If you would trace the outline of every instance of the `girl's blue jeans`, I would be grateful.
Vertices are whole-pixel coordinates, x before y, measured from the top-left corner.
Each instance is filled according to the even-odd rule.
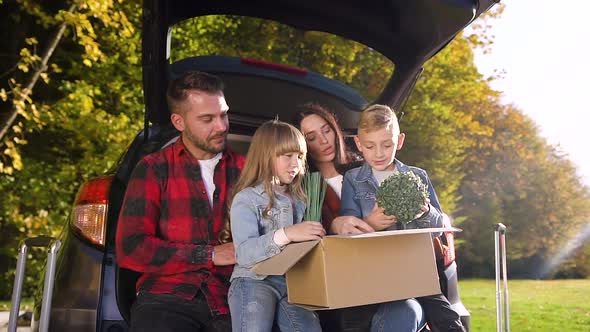
[[[317,315],[313,312],[287,302],[287,292],[285,276],[270,276],[263,280],[257,280],[249,278],[236,278],[232,281],[228,295],[228,300],[231,314],[232,332],[271,332],[275,321],[282,332],[291,331],[312,332],[321,331],[320,323]],[[370,332],[412,332],[421,330],[426,323],[421,306],[415,299],[409,299],[378,304],[377,312],[372,316]]]
[[[249,278],[235,278],[232,282],[228,294],[228,300],[231,314],[232,326],[232,332],[272,332],[273,323],[276,319],[277,324],[282,332],[292,331],[303,332],[321,332],[320,322],[317,315],[313,312],[287,302],[287,293],[286,280],[284,276],[270,276],[263,280],[257,280]]]

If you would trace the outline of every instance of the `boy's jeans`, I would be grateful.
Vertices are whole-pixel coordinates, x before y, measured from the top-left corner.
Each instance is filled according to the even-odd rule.
[[[423,311],[416,299],[410,299],[397,301],[331,310],[319,311],[321,319],[325,332],[413,332],[420,331],[426,324]]]
[[[426,320],[424,314],[420,305],[416,299],[412,298],[413,299],[402,300],[384,303],[379,304],[378,309],[372,320],[370,332],[409,332],[420,331],[426,324]]]
[[[313,312],[288,303],[287,298],[286,280],[284,276],[270,276],[263,280],[257,280],[249,278],[235,278],[231,284],[228,295],[228,301],[231,313],[232,327],[233,332],[271,332],[275,318],[281,331],[314,332],[321,332],[320,323],[317,315]]]

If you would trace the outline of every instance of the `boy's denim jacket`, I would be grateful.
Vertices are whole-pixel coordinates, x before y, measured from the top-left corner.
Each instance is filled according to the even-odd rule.
[[[275,244],[273,238],[276,231],[282,228],[301,222],[303,218],[305,209],[305,202],[296,199],[293,205],[290,198],[279,192],[275,192],[275,204],[269,213],[264,213],[269,201],[269,196],[265,193],[263,183],[256,186],[244,189],[234,196],[230,210],[230,219],[232,236],[237,260],[231,279],[239,277],[247,277],[260,280],[267,276],[254,274],[249,269],[257,263],[274,256],[281,252],[282,248]]]
[[[341,198],[341,215],[346,216],[354,216],[363,219],[367,217],[373,209],[376,202],[376,192],[379,184],[373,175],[371,166],[365,162],[362,166],[350,170],[346,172],[344,177]],[[406,229],[427,228],[431,227],[433,228],[442,227],[442,211],[437,196],[431,183],[425,171],[419,168],[406,165],[396,159],[395,161],[396,169],[401,172],[412,172],[418,176],[426,185],[428,189],[430,202],[430,208],[428,213],[421,217],[412,221],[406,225]],[[439,234],[432,234],[435,236],[441,235]]]

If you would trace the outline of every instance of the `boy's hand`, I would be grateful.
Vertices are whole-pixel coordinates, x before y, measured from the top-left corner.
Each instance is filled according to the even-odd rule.
[[[384,214],[384,209],[379,207],[375,204],[374,208],[368,216],[364,219],[366,223],[370,225],[374,230],[379,231],[386,229],[395,224],[396,220],[396,216],[389,216]]]
[[[304,221],[304,222],[286,227],[284,229],[285,234],[291,242],[300,242],[312,240],[318,240],[325,236],[325,231],[321,223],[313,221]]]
[[[332,222],[330,226],[330,231],[334,234],[343,235],[356,234],[368,233],[376,231],[369,224],[362,220],[353,216],[340,216],[335,218]]]
[[[421,212],[417,214],[414,218],[415,219],[416,219],[420,218],[429,213],[430,207],[430,202],[429,198],[426,198],[422,206],[421,207]]]
[[[230,242],[231,243],[226,243],[221,245],[215,246],[214,249],[213,264],[217,266],[232,265],[236,263],[235,254],[235,249],[234,244]]]

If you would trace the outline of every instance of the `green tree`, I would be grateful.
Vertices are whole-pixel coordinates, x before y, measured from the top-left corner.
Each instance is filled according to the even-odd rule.
[[[587,189],[577,177],[575,168],[565,155],[561,155],[540,136],[534,122],[513,106],[508,105],[496,107],[496,116],[485,119],[493,130],[493,135],[479,141],[479,144],[470,149],[465,163],[467,174],[461,187],[461,209],[457,212],[467,217],[463,225],[466,241],[462,248],[463,270],[469,275],[490,277],[493,270],[493,247],[492,226],[500,221],[508,226],[508,256],[512,273],[518,276],[536,277],[542,265],[560,249],[587,222],[590,203]],[[536,265],[539,269],[531,269]]]
[[[5,298],[10,294],[18,241],[26,237],[42,234],[57,235],[67,221],[73,199],[79,185],[88,178],[105,173],[115,162],[130,140],[141,129],[142,107],[139,33],[141,6],[139,1],[122,3],[113,1],[76,2],[76,11],[63,12],[71,3],[63,1],[44,3],[23,0],[0,5],[2,16],[10,19],[0,23],[27,34],[1,40],[9,47],[0,47],[11,52],[1,63],[3,78],[13,77],[2,83],[5,91],[14,91],[16,85],[29,79],[28,72],[20,64],[23,60],[22,47],[26,47],[25,39],[38,41],[51,40],[57,26],[66,21],[68,27],[48,64],[49,71],[43,71],[47,77],[30,92],[24,108],[1,142],[4,153],[0,160],[5,166],[0,179],[0,231],[3,235],[0,254],[0,262],[2,267],[0,297]],[[42,268],[41,259],[35,252],[31,261],[33,272],[29,271],[27,292],[32,289],[33,277]],[[18,95],[7,92],[7,101],[1,105],[0,114],[4,115],[12,110],[12,99]],[[30,70],[38,70],[38,58],[29,63]],[[37,109],[39,118],[28,116]],[[32,47],[28,54],[37,54]]]
[[[393,71],[393,64],[382,55],[363,45],[337,36],[321,32],[311,31],[304,32],[273,21],[233,16],[205,16],[188,20],[175,27],[172,34],[172,62],[190,56],[219,54],[244,58],[250,58],[300,67],[317,72],[350,85],[370,100],[376,97]]]
[[[459,199],[458,189],[465,174],[463,167],[467,149],[473,145],[476,137],[490,135],[491,131],[479,121],[478,110],[488,107],[494,103],[497,93],[490,89],[489,85],[478,72],[473,59],[473,52],[466,39],[458,38],[425,65],[423,73],[405,109],[401,124],[402,131],[406,133],[406,141],[398,157],[406,162],[426,169],[429,173],[445,211],[453,215]]]

